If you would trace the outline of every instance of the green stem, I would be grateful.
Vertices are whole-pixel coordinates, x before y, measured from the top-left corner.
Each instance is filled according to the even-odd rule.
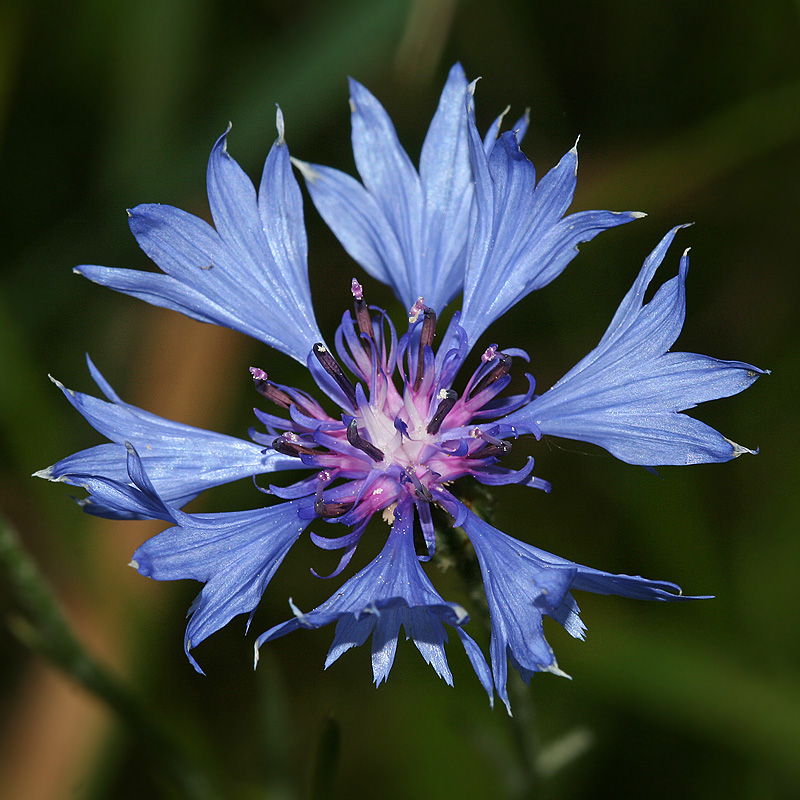
[[[44,657],[87,691],[104,701],[126,726],[159,771],[173,783],[180,796],[192,800],[209,800],[219,795],[212,790],[210,781],[152,709],[88,652],[74,634],[51,589],[20,542],[15,529],[0,515],[0,568],[5,574],[22,616],[13,620],[9,626],[14,634],[28,647]]]

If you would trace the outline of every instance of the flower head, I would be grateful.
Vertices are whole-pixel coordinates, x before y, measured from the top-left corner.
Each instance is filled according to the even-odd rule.
[[[227,131],[211,150],[207,188],[214,226],[170,206],[144,205],[129,211],[132,232],[162,273],[82,265],[77,271],[104,285],[206,321],[242,331],[306,364],[319,390],[315,396],[284,384],[259,366],[251,369],[254,387],[266,402],[248,442],[165,420],[122,401],[89,361],[105,401],[59,386],[76,409],[111,442],[66,458],[38,475],[86,488],[83,509],[106,517],[163,519],[171,526],[138,548],[131,565],[156,580],[191,578],[205,584],[191,610],[184,646],[194,667],[193,648],[240,613],[251,615],[287,552],[306,531],[317,547],[342,553],[330,579],[347,570],[363,536],[386,536],[381,553],[317,608],[305,613],[291,604],[293,616],[257,637],[256,648],[291,631],[337,623],[326,666],[371,637],[375,683],[388,678],[401,627],[438,674],[452,683],[444,648],[448,627],[455,630],[485,690],[506,702],[507,661],[527,680],[537,671],[561,672],[542,631],[542,616],[551,616],[578,638],[584,631],[573,592],[584,591],[655,600],[687,599],[674,584],[592,570],[511,538],[483,520],[462,500],[454,482],[466,477],[491,486],[514,482],[549,491],[548,481],[532,476],[533,458],[516,470],[503,463],[518,437],[552,435],[595,443],[626,462],[647,466],[725,461],[748,451],[683,412],[696,404],[744,390],[763,372],[751,365],[670,351],[684,322],[687,253],[677,272],[644,304],[644,296],[678,229],[671,231],[652,252],[597,347],[549,390],[536,396],[532,376],[526,393],[508,394],[512,371],[526,353],[492,344],[482,352],[472,350],[481,334],[516,302],[556,278],[577,253],[576,245],[642,215],[631,212],[587,211],[566,215],[576,185],[577,153],[574,147],[541,180],[519,147],[528,119],[503,134],[501,116],[481,138],[474,119],[473,88],[458,64],[451,71],[424,143],[418,172],[407,156],[383,107],[361,84],[351,81],[353,148],[361,182],[334,169],[296,161],[315,205],[349,253],[372,277],[389,285],[409,312],[399,330],[384,310],[367,303],[368,289],[352,279],[353,308],[345,311],[329,347],[318,330],[310,300],[302,204],[278,112],[278,137],[267,159],[258,193],[226,150]],[[467,610],[441,597],[422,566],[437,554],[435,516],[443,513],[468,536],[481,572],[491,619],[491,670],[466,628]],[[263,490],[280,501],[251,511],[189,514],[180,509],[206,488],[232,480],[285,470],[306,470],[300,481]],[[461,292],[464,303],[437,341],[438,314]]]

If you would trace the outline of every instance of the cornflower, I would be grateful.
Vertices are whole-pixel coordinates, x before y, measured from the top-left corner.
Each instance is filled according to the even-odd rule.
[[[627,463],[650,467],[726,461],[749,451],[682,411],[747,389],[763,371],[746,363],[671,351],[684,322],[688,252],[681,256],[678,271],[645,302],[645,294],[680,226],[670,231],[650,254],[597,346],[548,390],[538,395],[531,375],[525,393],[508,393],[515,363],[529,360],[524,350],[492,344],[475,353],[480,336],[514,304],[556,278],[576,255],[578,244],[644,215],[634,212],[584,211],[567,215],[576,184],[577,150],[573,147],[540,181],[520,148],[528,116],[503,133],[503,114],[481,138],[474,120],[473,90],[459,64],[451,69],[423,146],[417,171],[399,142],[390,118],[373,95],[351,80],[352,144],[360,181],[332,168],[295,161],[315,206],[343,246],[371,278],[389,285],[409,313],[401,334],[384,310],[368,303],[361,282],[352,279],[353,308],[345,311],[330,348],[318,328],[311,302],[302,199],[284,136],[284,117],[277,111],[277,138],[267,158],[258,191],[227,151],[227,130],[214,145],[208,165],[208,195],[214,226],[172,206],[143,204],[128,212],[131,232],[162,273],[84,265],[75,271],[104,286],[251,336],[306,365],[323,399],[278,382],[262,368],[251,368],[252,380],[270,410],[254,410],[260,425],[248,441],[169,421],[122,401],[89,360],[90,371],[106,400],[60,387],[71,404],[110,442],[69,456],[37,475],[87,489],[83,510],[108,518],[161,519],[171,526],[137,548],[130,565],[155,580],[194,579],[205,584],[190,610],[184,645],[190,663],[201,672],[191,650],[241,613],[252,618],[263,592],[292,546],[307,532],[318,548],[342,552],[331,579],[345,572],[364,535],[386,537],[378,557],[342,583],[325,603],[304,613],[290,601],[292,616],[258,636],[255,650],[290,631],[337,623],[325,666],[371,637],[373,677],[379,685],[391,670],[401,627],[440,677],[453,684],[444,648],[448,626],[457,634],[484,689],[507,705],[508,660],[527,682],[538,670],[562,674],[543,632],[542,617],[555,618],[573,637],[584,638],[575,590],[661,601],[690,600],[672,583],[598,571],[541,550],[495,529],[458,495],[459,478],[491,486],[514,483],[549,491],[549,483],[532,475],[534,460],[515,470],[503,464],[518,437],[556,436],[596,444]],[[441,597],[423,567],[437,552],[435,516],[447,515],[468,537],[482,576],[491,621],[490,666],[467,629],[466,609]],[[302,481],[261,490],[280,501],[254,510],[191,514],[180,510],[202,490],[242,478],[305,469]],[[464,299],[435,347],[438,316],[461,293]],[[368,529],[375,515],[387,522]]]

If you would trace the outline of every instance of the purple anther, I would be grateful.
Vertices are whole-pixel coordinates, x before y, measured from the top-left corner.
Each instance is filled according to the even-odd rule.
[[[369,307],[363,297],[363,292],[361,286],[353,279],[354,286],[353,291],[355,302],[355,309],[356,319],[360,332],[367,335],[374,342],[375,338]],[[356,292],[355,286],[358,287]]]
[[[497,456],[506,456],[511,450],[511,444],[507,442],[502,442],[502,446],[498,446],[490,444],[485,445],[478,450],[472,453],[469,453],[463,458],[480,460]]]
[[[304,454],[313,454],[317,451],[303,444],[295,434],[291,433],[286,433],[272,441],[272,448],[279,453],[289,456],[299,458]]]
[[[349,443],[354,447],[360,450],[366,454],[377,463],[381,462],[384,458],[384,452],[365,439],[358,434],[357,423],[356,419],[352,419],[347,426],[347,438]]]
[[[356,393],[355,388],[352,383],[345,375],[338,363],[324,345],[320,343],[313,344],[312,352],[325,371],[331,376],[350,402],[354,409],[357,407]]]
[[[496,363],[471,391],[469,395],[470,399],[474,397],[501,378],[507,375],[510,371],[512,362],[512,358],[504,353],[498,352],[495,357]]]
[[[363,291],[362,287],[355,277],[351,280],[351,290],[354,297],[357,301],[363,300]]]
[[[343,516],[354,507],[354,502],[340,502],[326,503],[322,500],[317,500],[314,505],[314,509],[318,516],[325,518],[337,518]]]
[[[442,389],[436,397],[440,401],[434,414],[427,426],[427,433],[432,434],[437,434],[445,418],[455,404],[458,398],[457,393],[453,390],[446,390]]]
[[[473,438],[479,438],[486,443],[474,451],[466,455],[466,458],[475,459],[482,459],[495,456],[503,456],[511,452],[512,446],[510,442],[500,439],[476,428],[469,432]]]
[[[435,332],[437,319],[435,311],[431,308],[425,307],[423,312],[424,314],[423,326],[420,339],[420,347],[427,346],[431,346],[435,337]]]
[[[481,357],[482,363],[487,363],[495,358],[499,347],[495,344],[491,344],[486,350]]]
[[[287,409],[294,403],[293,399],[286,393],[268,381],[266,372],[258,368],[251,367],[250,371],[253,377],[255,387],[258,392],[267,399],[284,408]]]
[[[437,320],[435,311],[427,306],[423,306],[422,312],[424,316],[421,334],[420,333],[418,360],[417,363],[417,372],[414,384],[414,390],[419,389],[424,375],[424,356],[425,348],[432,345],[435,335],[436,322]]]
[[[420,480],[416,474],[414,466],[409,466],[405,470],[401,479],[402,484],[403,483],[411,482],[414,487],[418,498],[428,503],[433,502],[433,497],[430,491]]]

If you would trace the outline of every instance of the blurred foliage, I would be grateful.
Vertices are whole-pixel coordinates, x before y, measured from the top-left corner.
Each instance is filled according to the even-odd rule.
[[[716,595],[716,600],[673,606],[591,596],[580,599],[590,636],[581,644],[550,625],[551,642],[573,682],[542,675],[518,693],[521,723],[539,744],[540,798],[675,797],[795,798],[800,790],[800,633],[795,608],[800,559],[798,465],[785,443],[798,440],[798,275],[793,233],[800,201],[800,6],[795,2],[623,0],[578,3],[374,0],[238,0],[80,0],[7,2],[0,7],[0,219],[3,247],[0,328],[0,504],[49,578],[88,649],[161,710],[231,798],[405,797],[514,798],[527,789],[504,710],[490,710],[465,658],[452,647],[455,690],[440,683],[410,645],[401,646],[389,683],[375,691],[364,647],[321,671],[331,631],[297,633],[266,647],[255,675],[240,619],[197,648],[208,677],[196,676],[182,656],[183,615],[197,587],[151,583],[124,568],[131,553],[157,526],[103,522],[83,516],[57,488],[27,475],[98,439],[47,380],[48,371],[78,390],[91,390],[81,352],[90,353],[124,398],[160,413],[244,437],[253,403],[246,368],[255,362],[295,383],[294,364],[256,344],[108,292],[70,274],[82,262],[144,268],[147,262],[127,230],[124,208],[146,201],[172,203],[205,216],[204,165],[211,144],[232,119],[231,153],[255,177],[274,137],[275,102],[285,111],[289,147],[299,157],[352,170],[345,76],[355,75],[383,100],[415,159],[448,67],[456,59],[482,80],[477,90],[478,120],[483,127],[509,102],[515,112],[531,106],[532,125],[523,147],[542,173],[580,136],[581,168],[575,207],[635,208],[651,216],[593,241],[557,282],[516,306],[490,336],[529,350],[539,386],[548,386],[595,344],[650,248],[672,224],[694,221],[677,246],[692,246],[688,320],[679,347],[770,367],[774,374],[741,397],[703,407],[698,416],[762,454],[726,465],[663,470],[658,478],[595,451],[554,441],[536,445],[537,474],[554,482],[551,496],[512,486],[497,492],[497,526],[542,547],[594,567],[679,581],[687,592]],[[0,795],[26,799],[172,797],[140,741],[31,656],[3,627]],[[322,331],[332,331],[347,300],[354,267],[307,202],[312,287]],[[253,625],[257,632],[288,615],[287,597],[306,609],[326,596],[331,586],[308,575],[325,556],[306,542],[294,549],[266,594]],[[212,491],[197,507],[222,511],[261,503],[250,483]],[[465,593],[452,571],[434,578],[448,600]],[[386,289],[369,282],[370,300],[400,312]],[[677,249],[663,269],[676,270]]]

